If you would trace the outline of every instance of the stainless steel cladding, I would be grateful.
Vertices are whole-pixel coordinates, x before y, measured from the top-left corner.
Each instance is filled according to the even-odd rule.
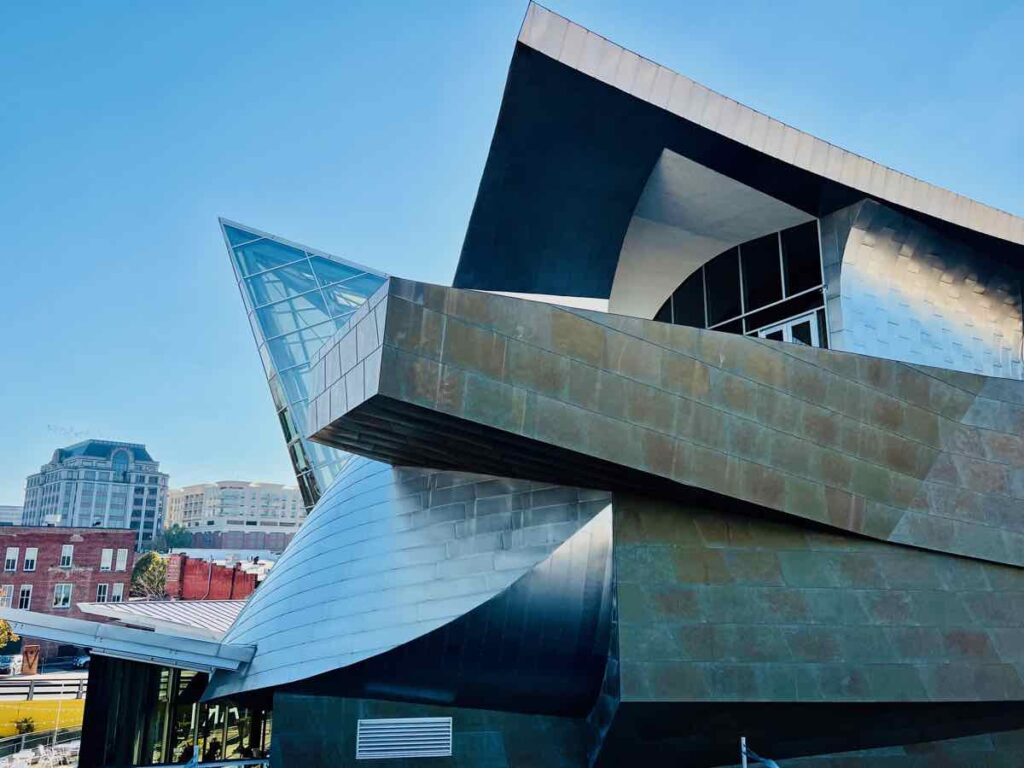
[[[884,358],[1018,380],[1024,378],[1022,359],[1022,302],[1019,272],[911,217],[873,201],[865,201],[822,219],[823,260],[830,295],[829,312],[831,348]]]
[[[214,677],[207,697],[292,682],[350,665],[420,637],[475,609],[512,585],[609,504],[611,494],[472,474],[397,467],[359,458],[352,460],[312,512],[308,520],[226,636],[226,642],[255,645],[258,651],[244,676]]]

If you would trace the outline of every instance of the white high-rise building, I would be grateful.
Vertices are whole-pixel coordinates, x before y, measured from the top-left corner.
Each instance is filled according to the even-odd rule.
[[[236,531],[251,532],[255,531],[293,533],[305,518],[306,513],[299,487],[271,483],[239,481],[218,481],[169,490],[167,526],[177,524],[194,533]]]
[[[130,528],[138,532],[138,542],[141,546],[149,542],[162,528],[166,503],[168,475],[159,471],[159,464],[142,444],[90,439],[55,451],[50,462],[42,466],[39,473],[27,477],[22,525],[51,525],[77,527]]]

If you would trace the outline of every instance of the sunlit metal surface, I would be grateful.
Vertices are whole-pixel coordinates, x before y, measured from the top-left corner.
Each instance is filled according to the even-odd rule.
[[[510,587],[478,607],[433,632],[355,665],[288,686],[292,692],[394,700],[576,717],[586,715],[595,702],[607,661],[611,627],[612,583],[612,507],[608,506]]]
[[[866,201],[822,220],[822,236],[830,294],[829,313],[832,348],[912,363],[1006,378],[1024,379],[1022,359],[1022,299],[1020,271],[996,261],[918,221],[874,201]]]
[[[259,590],[253,596],[225,638],[225,642],[257,645],[257,653],[244,675],[214,676],[207,697],[284,684],[353,664],[424,635],[469,612],[501,592],[543,560],[610,502],[607,493],[471,474],[396,467],[360,458],[352,460],[323,498]]]

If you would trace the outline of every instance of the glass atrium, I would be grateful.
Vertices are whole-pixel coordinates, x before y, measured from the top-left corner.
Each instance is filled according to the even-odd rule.
[[[346,453],[305,440],[308,395],[305,378],[311,356],[386,279],[385,275],[330,255],[274,237],[260,231],[222,220],[221,224],[240,290],[261,357],[290,456],[307,511],[315,504],[323,490],[332,482],[349,457]]]

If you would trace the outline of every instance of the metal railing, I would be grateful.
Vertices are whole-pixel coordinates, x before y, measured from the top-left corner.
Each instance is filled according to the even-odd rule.
[[[73,727],[27,733],[8,737],[0,738],[0,759],[7,758],[24,751],[37,749],[41,747],[45,748],[81,740],[81,727]]]
[[[84,698],[87,692],[87,677],[55,678],[17,678],[0,680],[0,699],[31,700],[37,698],[60,699],[79,699]]]

